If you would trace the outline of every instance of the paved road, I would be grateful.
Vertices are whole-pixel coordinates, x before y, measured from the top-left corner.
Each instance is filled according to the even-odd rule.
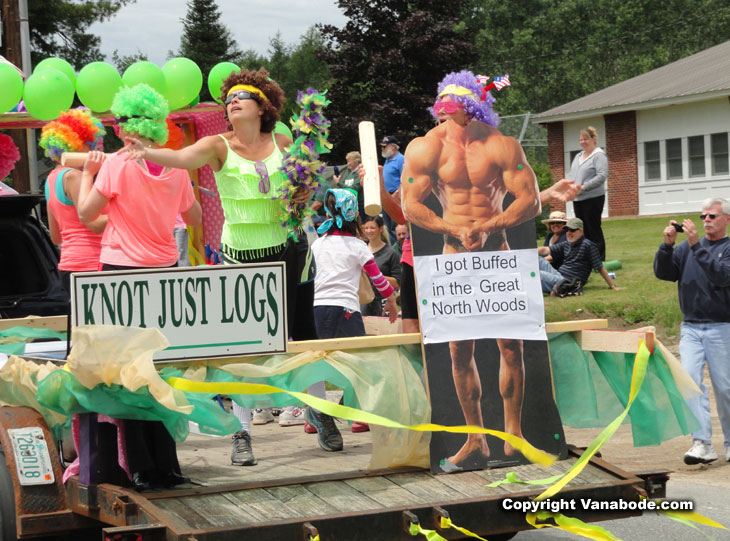
[[[730,541],[730,530],[723,530],[699,525],[700,532],[677,522],[651,512],[645,512],[643,516],[598,523],[623,541],[647,541],[658,540],[707,541],[709,536],[717,541]],[[730,497],[726,487],[701,484],[685,481],[669,481],[667,495],[668,499],[686,499],[694,501],[696,511],[710,518],[730,527]],[[579,537],[554,529],[544,528],[538,531],[521,532],[515,537],[515,541],[541,541],[558,539],[575,540]]]

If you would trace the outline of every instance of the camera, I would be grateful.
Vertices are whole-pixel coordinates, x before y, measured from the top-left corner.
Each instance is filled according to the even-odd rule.
[[[340,171],[338,166],[336,165],[334,166],[333,167],[334,175],[337,176],[340,174]]]
[[[672,223],[673,226],[677,232],[684,232],[682,224],[676,223]]]

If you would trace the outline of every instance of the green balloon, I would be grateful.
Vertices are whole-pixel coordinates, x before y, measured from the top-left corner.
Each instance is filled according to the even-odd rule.
[[[49,68],[58,70],[66,75],[71,83],[73,88],[75,88],[76,82],[76,75],[74,69],[69,62],[60,58],[53,57],[51,58],[47,58],[43,60],[35,67],[34,72],[35,73]]]
[[[154,63],[147,61],[138,61],[128,67],[122,76],[122,81],[125,86],[132,87],[141,83],[146,83],[165,97],[167,87],[164,74],[160,68]]]
[[[0,66],[0,88],[2,88],[2,92],[0,92],[0,114],[9,111],[18,104],[23,94],[23,79],[19,72],[11,65],[2,63]]]
[[[72,105],[74,94],[73,85],[65,74],[53,68],[46,68],[31,75],[25,84],[23,99],[29,114],[38,119],[46,121],[55,119],[60,113],[69,109]]]
[[[93,62],[85,66],[79,73],[76,85],[76,91],[81,102],[92,111],[97,112],[104,112],[110,109],[113,99],[122,84],[122,79],[116,68],[109,64],[104,62]]]
[[[201,90],[203,81],[201,69],[190,59],[180,57],[171,59],[163,66],[162,71],[166,79],[167,87],[166,97],[171,111],[182,108],[189,104]]]
[[[293,135],[290,129],[286,124],[281,121],[277,121],[275,125],[274,132],[276,134],[282,134],[287,136],[292,139],[293,139]]]
[[[192,108],[196,106],[200,101],[200,96],[198,95],[196,95],[194,99],[187,105],[188,108]]]
[[[233,63],[229,62],[221,62],[212,68],[209,73],[207,82],[209,91],[214,100],[219,103],[222,103],[219,97],[221,92],[221,88],[223,80],[228,77],[231,73],[240,71],[240,67]]]

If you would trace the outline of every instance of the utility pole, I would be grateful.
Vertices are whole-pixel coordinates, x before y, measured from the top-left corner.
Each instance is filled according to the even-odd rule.
[[[11,62],[22,69],[26,78],[30,75],[32,69],[30,57],[30,48],[28,18],[27,0],[3,0],[2,11],[3,33],[5,41],[6,58]],[[13,187],[20,193],[39,192],[39,184],[37,174],[37,166],[35,132],[31,129],[25,130],[10,130],[10,135],[20,152],[21,157],[13,171]]]

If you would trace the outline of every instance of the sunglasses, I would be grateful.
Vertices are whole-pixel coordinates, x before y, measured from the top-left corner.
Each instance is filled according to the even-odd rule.
[[[578,231],[578,229],[568,228],[569,227],[564,227],[563,230],[566,231],[574,232]]]
[[[225,101],[225,105],[229,104],[233,101],[234,97],[240,100],[250,99],[254,99],[253,93],[246,91],[242,90],[228,95]]]
[[[261,194],[267,194],[270,189],[270,182],[269,175],[267,169],[265,165],[262,161],[258,161],[254,163],[255,172],[256,171],[260,178],[258,188]]]
[[[466,108],[462,105],[452,101],[439,101],[434,104],[433,108],[434,114],[438,115],[442,110],[447,114],[454,114],[457,110]]]
[[[709,218],[711,220],[717,219],[718,215],[709,213],[707,214],[704,213],[699,216],[701,220],[705,220],[705,218]]]

